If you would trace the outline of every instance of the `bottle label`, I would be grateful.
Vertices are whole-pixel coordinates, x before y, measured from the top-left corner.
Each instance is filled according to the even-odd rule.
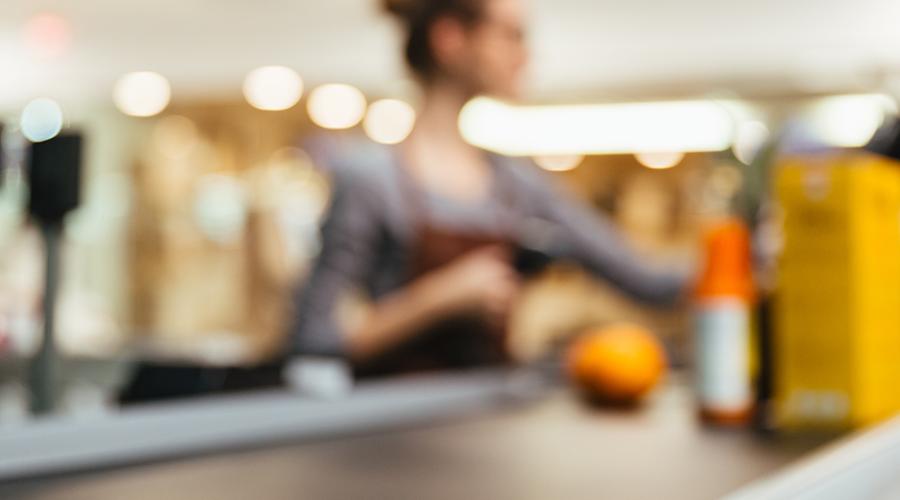
[[[740,411],[749,407],[752,403],[751,377],[749,363],[749,330],[750,326],[749,307],[744,301],[737,298],[718,298],[701,301],[696,307],[696,360],[698,397],[702,407],[722,411]]]

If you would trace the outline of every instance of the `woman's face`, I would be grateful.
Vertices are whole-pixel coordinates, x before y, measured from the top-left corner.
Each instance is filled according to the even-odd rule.
[[[484,10],[482,18],[475,24],[461,31],[456,43],[452,43],[445,59],[445,70],[449,76],[458,80],[473,94],[484,94],[515,99],[521,94],[522,79],[528,60],[525,32],[525,9],[520,0],[484,0]]]

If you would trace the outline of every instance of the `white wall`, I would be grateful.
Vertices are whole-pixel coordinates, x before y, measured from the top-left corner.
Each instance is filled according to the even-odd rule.
[[[344,80],[376,92],[389,88],[403,73],[397,50],[398,40],[392,22],[377,12],[378,0],[271,0],[263,2],[204,0],[115,1],[111,0],[6,0],[0,16],[0,110],[42,93],[67,98],[106,100],[115,77],[129,70],[152,69],[166,74],[175,85],[176,96],[221,94],[238,96],[242,76],[255,65],[277,63],[295,66],[309,82]],[[867,86],[879,83],[870,75],[900,70],[900,2],[887,0],[528,0],[533,6],[535,95],[558,100],[639,95],[645,87],[665,90],[666,85],[702,88],[721,85],[750,89]],[[69,58],[52,64],[35,62],[21,46],[21,27],[33,12],[50,9],[68,15],[73,22],[74,44]]]

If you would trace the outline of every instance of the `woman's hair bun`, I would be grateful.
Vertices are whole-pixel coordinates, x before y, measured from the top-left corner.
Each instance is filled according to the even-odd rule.
[[[451,17],[467,26],[471,26],[482,17],[485,0],[381,0],[385,11],[400,20],[406,33],[405,54],[406,61],[410,67],[417,75],[427,79],[434,75],[437,70],[437,66],[429,39],[429,30],[436,21],[442,17]]]

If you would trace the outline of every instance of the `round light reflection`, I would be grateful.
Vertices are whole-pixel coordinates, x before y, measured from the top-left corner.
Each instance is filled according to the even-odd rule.
[[[370,105],[363,124],[365,132],[373,141],[384,144],[396,144],[402,142],[409,134],[414,126],[416,114],[412,106],[403,101],[395,99],[382,99]]]
[[[323,128],[330,129],[345,129],[353,127],[361,121],[366,109],[366,100],[361,91],[352,86],[344,84],[326,84],[314,89],[310,95],[307,106],[310,117],[314,123]]]
[[[38,98],[28,103],[23,110],[20,119],[20,125],[22,133],[30,142],[40,142],[48,140],[58,135],[62,128],[63,122],[63,116],[61,108],[57,102],[48,98]]]
[[[116,82],[113,95],[114,101],[119,110],[128,115],[140,117],[147,117],[155,115],[164,110],[169,103],[171,92],[169,82],[161,75],[154,72],[142,71],[125,74]]]
[[[634,155],[637,161],[647,168],[656,169],[666,169],[671,168],[679,164],[684,157],[684,153],[680,152],[641,152]]]
[[[243,86],[243,94],[250,105],[258,109],[273,111],[284,110],[292,107],[300,100],[303,90],[303,82],[299,75],[292,69],[282,66],[264,66],[251,71],[245,78]]]
[[[533,157],[536,164],[545,170],[559,172],[572,170],[578,167],[584,159],[584,155],[574,154],[570,155],[545,155]]]

